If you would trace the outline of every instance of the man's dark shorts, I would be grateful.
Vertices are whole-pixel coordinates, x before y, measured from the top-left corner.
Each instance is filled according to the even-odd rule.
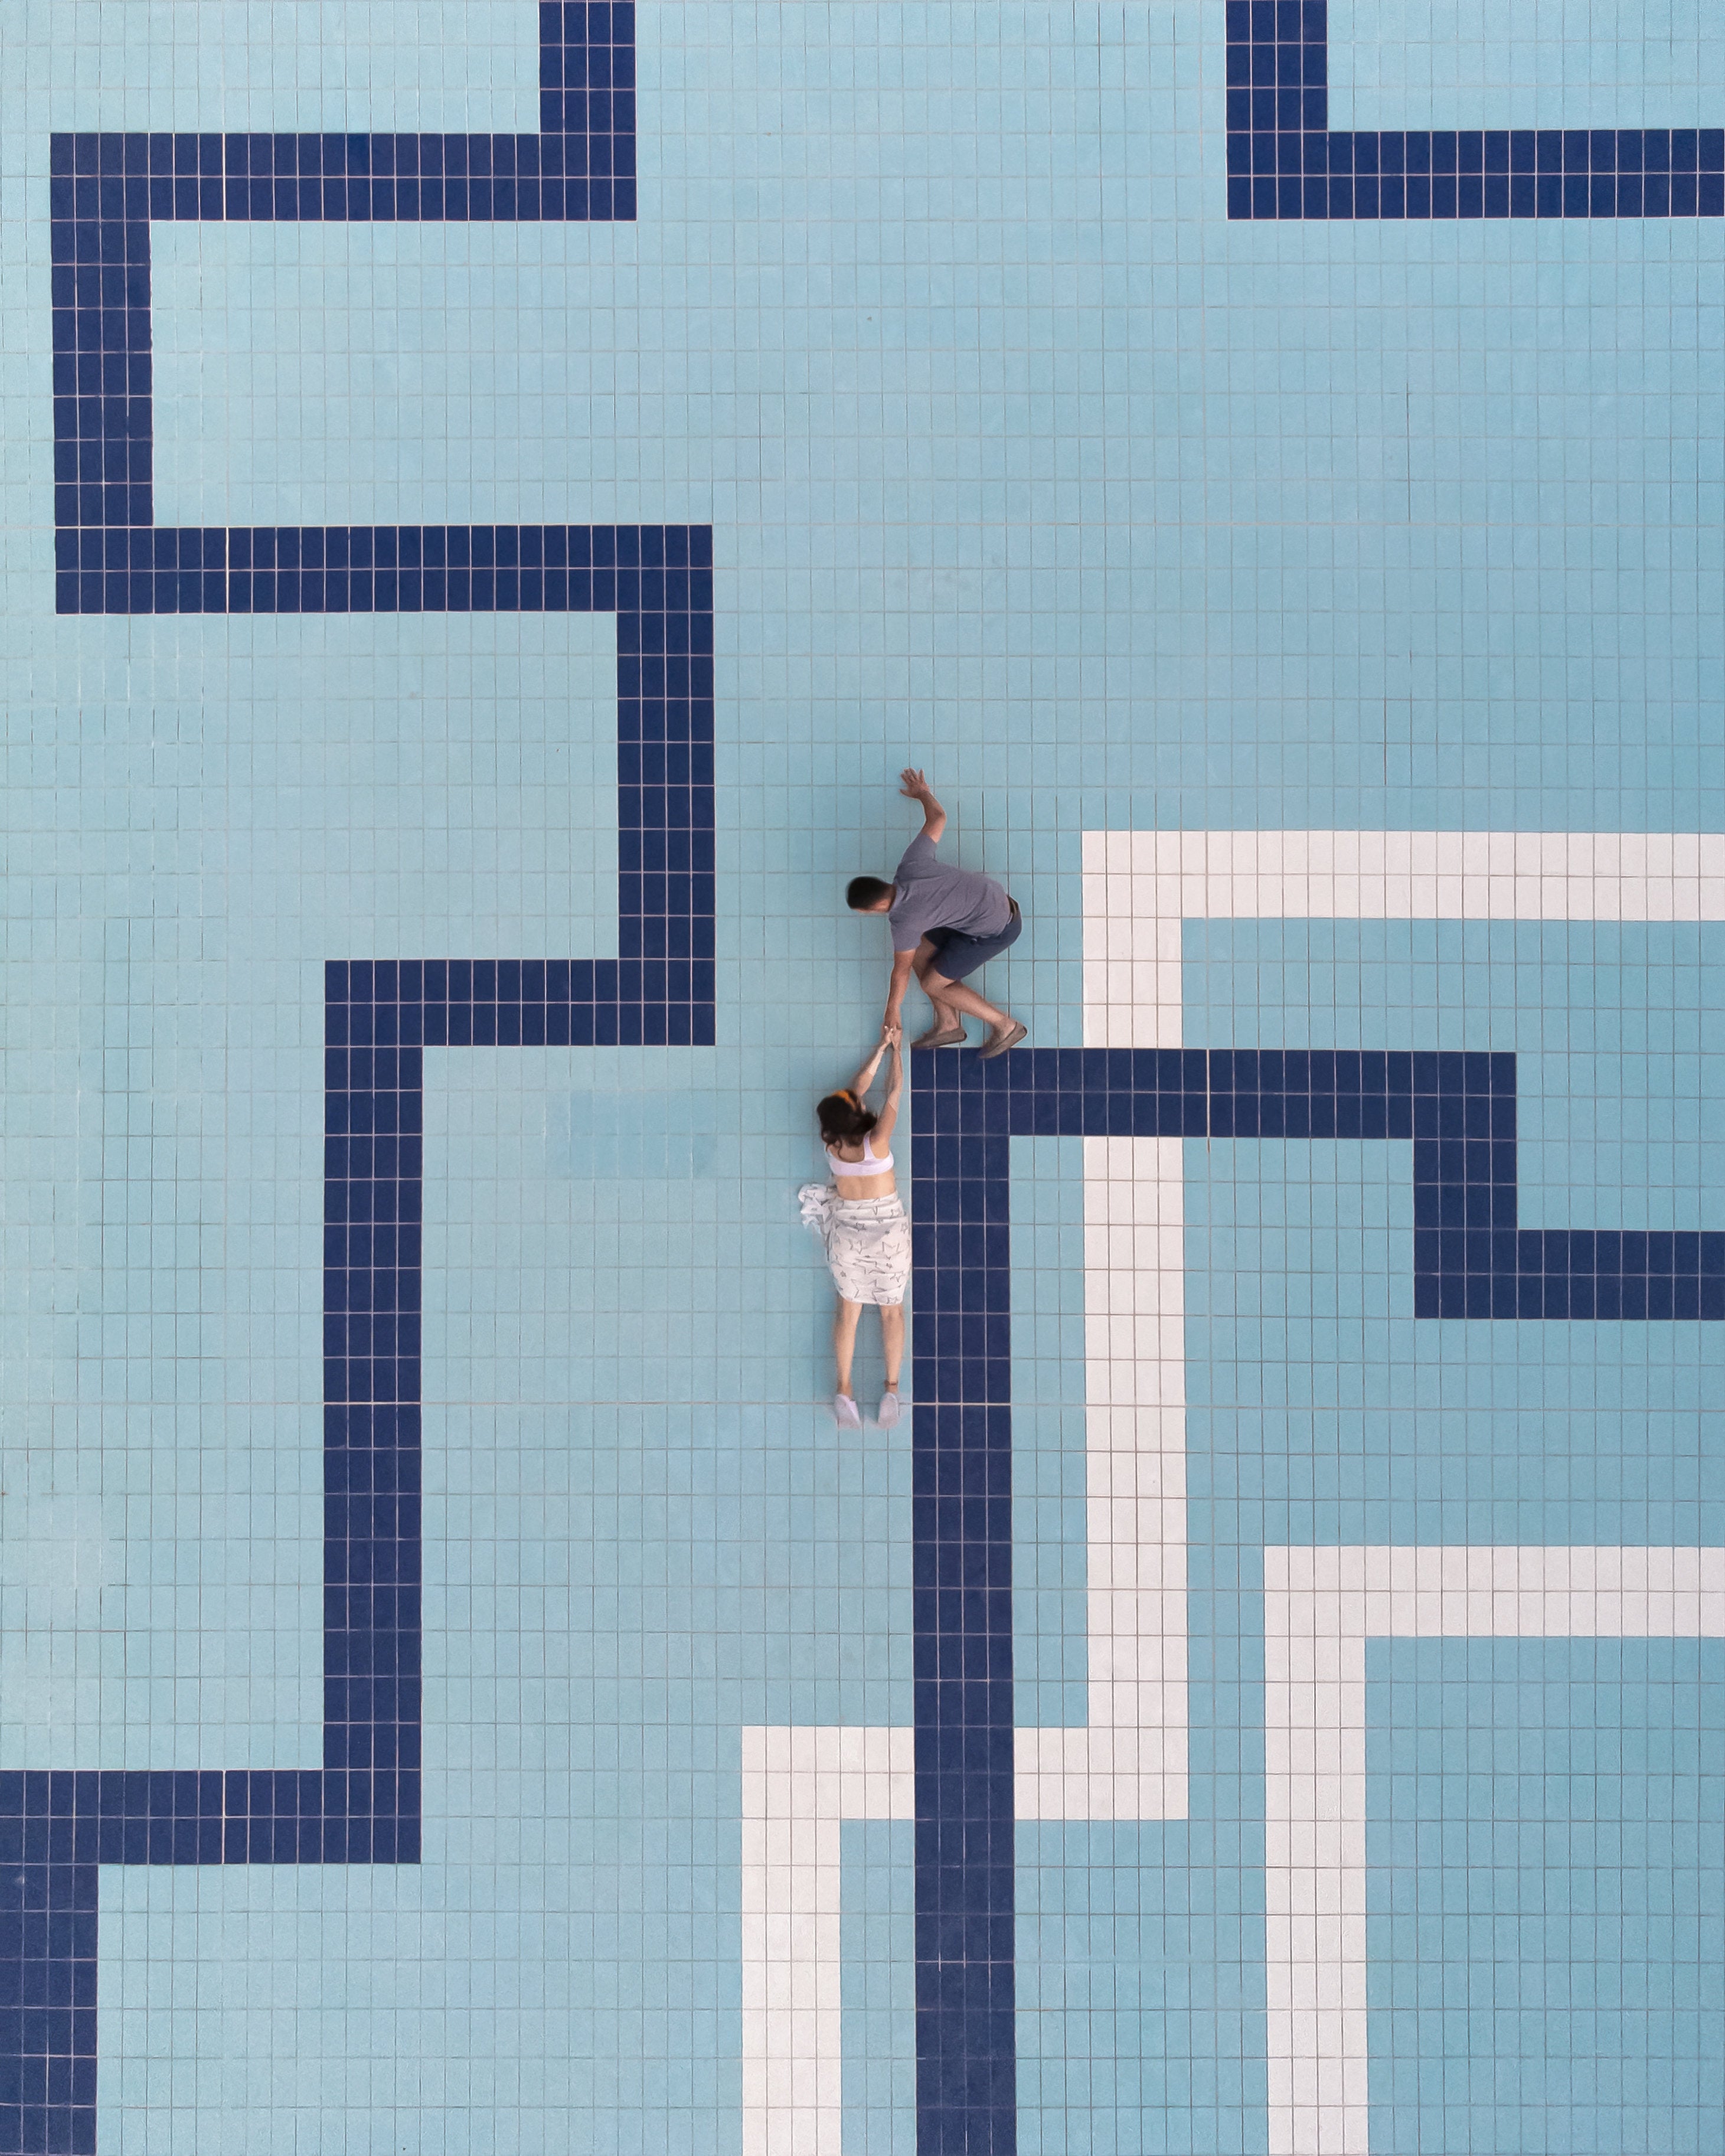
[[[928,940],[935,948],[934,970],[950,981],[961,980],[1014,943],[1023,930],[1022,915],[1014,901],[1011,918],[1006,928],[996,937],[980,938],[968,936],[949,928],[934,927],[928,932]]]

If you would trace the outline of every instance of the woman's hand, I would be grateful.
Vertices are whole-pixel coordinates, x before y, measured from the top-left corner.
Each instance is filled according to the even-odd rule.
[[[901,793],[906,798],[921,800],[929,798],[931,791],[922,769],[907,767],[901,773]]]
[[[901,1026],[895,1022],[885,1021],[881,1029],[881,1044],[883,1047],[898,1048],[901,1039]]]

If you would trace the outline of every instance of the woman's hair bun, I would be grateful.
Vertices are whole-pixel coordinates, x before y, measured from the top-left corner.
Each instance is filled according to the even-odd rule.
[[[829,1146],[863,1138],[874,1130],[879,1119],[875,1112],[861,1106],[853,1093],[845,1089],[821,1098],[816,1109],[824,1142]]]

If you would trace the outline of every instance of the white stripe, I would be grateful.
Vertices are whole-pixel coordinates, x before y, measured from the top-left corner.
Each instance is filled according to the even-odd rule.
[[[914,1811],[912,1730],[896,1727],[750,1727],[742,1731],[742,2146],[745,2156],[841,2156],[841,1827],[845,1820],[911,1818]]]
[[[1174,1047],[1183,1043],[1182,924],[1202,918],[1467,919],[1676,921],[1725,919],[1725,838],[1715,834],[1103,831],[1084,834],[1084,1039],[1088,1046]],[[1270,1763],[1269,1997],[1271,2156],[1366,2156],[1367,2084],[1365,2001],[1363,1631],[1343,1631],[1339,1616],[1319,1635],[1301,1625],[1297,1690],[1287,1622],[1266,1648],[1276,1694],[1268,1708]],[[1414,1590],[1449,1595],[1442,1607],[1462,1630],[1589,1634],[1717,1631],[1719,1552],[1483,1551],[1465,1553],[1475,1568],[1461,1582],[1433,1589],[1417,1563]],[[1136,1743],[1093,1684],[1087,1731],[1019,1732],[1020,1789],[1045,1816],[1122,1818],[1124,1789],[1103,1748],[1184,1763],[1187,1732],[1174,1723],[1175,1689],[1165,1684]],[[1121,1296],[1153,1305],[1171,1322],[1184,1303],[1164,1248],[1132,1259],[1155,1282],[1121,1283],[1086,1241],[1086,1309],[1115,1312]],[[1161,1637],[1141,1629],[1132,1643],[1140,1671],[1184,1669],[1188,1642],[1183,1599],[1170,1591],[1157,1604]],[[1086,1141],[1086,1227],[1108,1207],[1106,1187],[1123,1175],[1141,1183],[1146,1170]],[[1117,1355],[1113,1342],[1086,1332],[1090,1420],[1111,1415]],[[1091,1594],[1091,1671],[1117,1666],[1119,1620]],[[1091,1509],[1091,1582],[1115,1576],[1118,1522]],[[1183,1569],[1169,1507],[1142,1525],[1169,1583]],[[1161,1219],[1179,1217],[1178,1142],[1159,1158]],[[1172,1776],[1140,1786],[1141,1817],[1178,1817]],[[1271,1553],[1313,1567],[1309,1589],[1349,1552]],[[1093,1492],[1113,1448],[1092,1429],[1086,1450]],[[1181,1486],[1173,1455],[1175,1408],[1163,1420],[1165,1490]],[[1445,1625],[1425,1604],[1383,1626]],[[1707,1598],[1681,1600],[1677,1580],[1706,1572]],[[1050,1758],[1061,1765],[1056,1804],[1045,1799]],[[1160,1377],[1172,1351],[1160,1338],[1148,1354]],[[1039,1789],[1027,1792],[1025,1766],[1040,1768]]]
[[[1182,1819],[1187,1812],[1187,1691],[1183,1174],[1181,1140],[1089,1137],[1084,1142],[1088,1712],[1085,1727],[1020,1729],[1015,1732],[1016,1806],[1020,1819]]]
[[[1017,1732],[1017,1803],[1024,1818],[1172,1819],[1185,1815],[1187,1767],[1183,1197],[1182,1141],[1085,1140],[1089,1705],[1086,1727]],[[1221,917],[1466,918],[1676,921],[1725,918],[1725,837],[1702,834],[1103,830],[1084,834],[1084,1038],[1090,1046],[1178,1046],[1182,1039],[1181,930],[1184,920]]]
[[[1671,1548],[1403,1546],[1266,1549],[1265,1560],[1266,1874],[1269,2138],[1270,2156],[1368,2156],[1366,1642],[1371,1637],[1688,1637],[1725,1635],[1725,1550]]]
[[[1725,919],[1725,836],[1702,834],[1226,831],[1094,831],[1083,834],[1085,1040],[1086,1045],[1150,1047],[1181,1045],[1180,924],[1186,919],[1259,918],[1691,921]]]
[[[1085,1727],[1016,1732],[1017,1804],[1024,1819],[1179,1819],[1186,1813],[1188,1746],[1182,1141],[1087,1138],[1085,1163],[1089,1700]],[[1725,919],[1725,838],[1710,834],[1240,831],[1084,834],[1084,1040],[1088,1046],[1179,1046],[1182,1038],[1181,926],[1185,919],[1261,917],[1680,921]],[[746,2156],[837,2156],[840,2128],[839,1825],[843,1818],[912,1816],[911,1731],[755,1728],[744,1736],[744,2069]],[[1365,2071],[1363,1644],[1332,1628],[1296,1692],[1289,1644],[1281,1649],[1271,1825],[1271,2146],[1276,2156],[1364,2156]],[[1719,1552],[1461,1552],[1491,1568],[1491,1630],[1681,1631],[1679,1604],[1602,1586],[1604,1560],[1693,1562],[1713,1584]],[[1278,1552],[1286,1601],[1301,1558],[1315,1567],[1303,1594],[1338,1612],[1343,1584],[1317,1585],[1325,1564],[1368,1556],[1455,1558],[1457,1552]],[[1557,1567],[1593,1563],[1586,1588],[1572,1571],[1558,1623]],[[1697,1605],[1695,1630],[1716,1630],[1712,1600]],[[1545,1568],[1531,1605],[1527,1563]],[[1500,1559],[1517,1584],[1499,1587]]]

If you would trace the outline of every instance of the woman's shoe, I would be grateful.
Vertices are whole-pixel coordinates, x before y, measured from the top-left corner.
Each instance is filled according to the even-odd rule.
[[[901,1418],[901,1409],[898,1394],[895,1387],[884,1392],[878,1408],[875,1419],[877,1426],[883,1430],[896,1427]]]
[[[833,1411],[835,1423],[840,1429],[860,1429],[862,1425],[860,1414],[854,1397],[843,1393],[834,1394]]]

